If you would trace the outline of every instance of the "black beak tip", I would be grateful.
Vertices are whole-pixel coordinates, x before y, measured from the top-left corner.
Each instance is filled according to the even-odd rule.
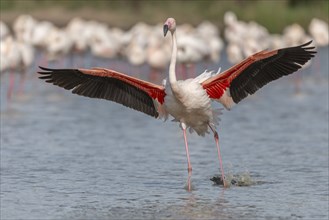
[[[164,24],[166,25],[163,26],[164,35],[165,37],[169,29],[168,25]]]

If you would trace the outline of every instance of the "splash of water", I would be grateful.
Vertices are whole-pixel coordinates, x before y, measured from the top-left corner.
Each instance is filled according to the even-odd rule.
[[[241,173],[234,174],[231,172],[225,175],[225,183],[228,187],[235,186],[250,186],[256,183],[253,179],[248,171],[245,171]],[[223,181],[220,175],[217,175],[210,179],[210,180],[219,185],[223,185]]]

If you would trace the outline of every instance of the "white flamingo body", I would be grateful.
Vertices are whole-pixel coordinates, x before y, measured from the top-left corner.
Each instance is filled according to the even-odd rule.
[[[165,98],[164,107],[167,113],[171,115],[177,121],[186,125],[186,128],[190,128],[190,131],[196,131],[197,134],[203,136],[208,132],[208,127],[209,123],[213,125],[218,124],[218,118],[212,108],[211,104],[211,100],[201,85],[201,83],[207,79],[209,74],[207,72],[201,77],[188,79],[186,80],[180,80],[172,85],[171,86],[167,79],[165,90],[166,94]],[[176,89],[173,93],[172,86]]]
[[[144,48],[136,42],[134,42],[129,45],[126,51],[126,55],[129,62],[130,63],[135,66],[137,66],[141,65],[146,62],[146,57],[145,48]]]
[[[4,71],[10,69],[20,69],[25,68],[29,66],[33,63],[34,57],[34,50],[32,46],[26,43],[16,41],[13,37],[9,36],[8,37],[1,41],[0,40],[1,62],[1,67],[0,71]]]
[[[296,23],[293,24],[286,27],[285,28],[283,32],[283,37],[285,41],[286,45],[290,46],[291,45],[299,44],[300,43],[305,41],[306,35],[305,31],[302,27],[302,26]]]
[[[73,49],[78,52],[85,51],[88,49],[88,38],[87,31],[89,30],[88,23],[84,20],[81,18],[77,17],[77,18],[72,19],[67,26],[66,29],[67,34],[73,43]]]
[[[326,22],[316,18],[313,18],[309,26],[309,31],[312,36],[314,39],[316,45],[319,46],[323,47],[328,45],[329,43],[329,30],[328,23],[326,23]]]
[[[73,41],[69,37],[66,31],[62,29],[57,28],[53,28],[48,34],[47,41],[47,45],[46,50],[47,48],[48,58],[51,60],[55,60],[68,53],[71,49],[73,45]]]
[[[35,26],[33,30],[32,35],[31,43],[36,46],[39,47],[43,48],[47,47],[48,43],[49,43],[48,38],[49,35],[55,27],[53,24],[47,21],[41,21],[43,22],[38,22]]]
[[[96,23],[96,24],[93,28],[93,33],[91,33],[90,40],[90,46],[92,54],[99,57],[108,58],[114,58],[118,56],[121,51],[122,45],[123,44],[121,38],[120,40],[121,31],[118,29],[110,29],[104,24],[100,23]]]
[[[12,36],[10,36],[5,39],[6,40],[1,41],[1,61],[2,70],[10,69],[14,69],[19,67],[21,63],[22,59],[22,57],[20,51],[19,45],[14,39]]]
[[[188,36],[184,35],[179,38],[179,39],[177,43],[179,45],[178,47],[178,51],[177,58],[179,63],[187,63],[187,64],[191,63],[195,63],[202,60],[205,56],[209,54],[209,48],[208,44],[201,39],[196,37],[197,36]]]
[[[25,82],[26,68],[32,64],[34,60],[34,49],[30,44],[19,41],[14,40],[12,36],[8,36],[3,40],[1,40],[0,45],[0,55],[1,59],[0,72],[10,71],[8,91],[7,92],[7,99],[10,100],[14,89],[15,78],[14,74],[15,72],[20,73],[20,92],[22,92],[24,80]]]
[[[227,46],[226,50],[229,62],[234,64],[242,61],[243,59],[243,53],[241,49],[238,44],[234,43],[231,43]]]
[[[222,39],[219,36],[219,32],[217,27],[208,21],[204,21],[199,25],[198,26],[196,30],[197,32],[197,36],[201,38],[202,38],[206,45],[209,45],[208,48],[203,45],[202,44],[203,47],[208,49],[210,51],[206,54],[210,59],[212,62],[216,63],[219,61],[220,57],[220,53],[224,46]]]
[[[170,60],[170,55],[168,55],[167,49],[162,47],[149,47],[148,50],[147,57],[147,61],[150,66],[151,67],[158,70],[162,70],[166,68]]]
[[[0,41],[0,60],[1,58],[0,72],[2,73],[8,69],[9,69],[10,66],[8,53],[10,53],[10,49],[8,44],[7,42],[7,38],[5,39]]]
[[[10,32],[8,27],[5,22],[0,21],[0,40],[4,40],[6,37],[10,35]]]
[[[146,49],[148,45],[148,39],[152,32],[151,31],[151,27],[144,23],[140,22],[133,26],[130,31],[125,34],[122,38],[124,44],[130,41],[126,47],[124,52],[129,62],[130,63],[135,66],[139,66],[143,64],[147,61],[147,54]]]
[[[23,15],[25,14],[18,16],[15,20],[13,25],[13,29],[17,40],[21,42],[32,43],[34,29],[36,26],[38,22],[30,15]]]
[[[31,66],[34,61],[34,48],[30,44],[19,42],[17,46],[21,54],[21,63],[22,63],[24,68]]]

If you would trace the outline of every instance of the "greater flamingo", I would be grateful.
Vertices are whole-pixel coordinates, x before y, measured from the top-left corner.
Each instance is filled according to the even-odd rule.
[[[313,18],[308,28],[309,32],[314,39],[316,45],[320,47],[323,47],[328,46],[329,42],[329,30],[328,23],[327,23],[324,21],[317,18]]]
[[[5,23],[0,20],[0,41],[4,40],[6,37],[10,35],[10,32],[8,27],[6,23]]]
[[[312,58],[316,52],[313,47],[309,47],[311,42],[298,46],[270,51],[262,51],[255,54],[244,60],[240,63],[221,73],[214,74],[206,71],[195,78],[183,80],[176,80],[176,75],[175,71],[177,54],[176,32],[176,22],[174,18],[168,18],[163,26],[164,36],[170,31],[172,38],[172,52],[168,78],[163,85],[158,85],[145,81],[108,69],[101,68],[85,69],[53,69],[41,67],[40,78],[48,82],[72,91],[72,93],[93,98],[98,98],[110,100],[124,105],[147,114],[156,118],[166,117],[170,115],[174,117],[175,121],[179,122],[180,126],[183,131],[188,167],[188,173],[190,178],[192,167],[190,162],[189,151],[186,134],[186,129],[194,130],[199,135],[203,136],[210,131],[212,131],[215,139],[223,184],[226,187],[224,171],[220,151],[218,134],[215,126],[218,120],[218,111],[212,109],[211,101],[219,101],[225,108],[230,109],[232,105],[240,102],[241,100],[254,93],[266,84],[283,76],[293,73],[302,67],[302,65]]]
[[[15,79],[15,72],[20,73],[19,93],[23,93],[23,87],[28,67],[32,65],[34,58],[34,48],[30,44],[22,42],[17,41],[11,36],[7,36],[5,39],[0,41],[0,55],[1,59],[0,72],[10,71],[8,91],[7,92],[7,98],[10,102],[14,89]]]

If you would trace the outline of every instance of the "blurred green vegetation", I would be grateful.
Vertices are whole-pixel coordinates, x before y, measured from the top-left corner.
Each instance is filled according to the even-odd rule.
[[[65,25],[72,17],[76,16],[103,21],[110,25],[128,28],[140,20],[152,24],[162,22],[168,17],[175,17],[178,23],[190,23],[195,25],[204,20],[208,20],[216,24],[219,28],[223,28],[223,16],[226,11],[230,10],[236,13],[240,20],[248,21],[253,20],[268,28],[271,33],[280,33],[284,27],[295,22],[301,24],[305,29],[309,24],[310,20],[314,17],[329,21],[328,9],[329,10],[328,0],[222,0],[123,0],[38,0],[0,0],[1,4],[0,10],[1,14],[1,19],[10,23],[18,14],[29,13],[39,19],[49,20],[60,25]]]

